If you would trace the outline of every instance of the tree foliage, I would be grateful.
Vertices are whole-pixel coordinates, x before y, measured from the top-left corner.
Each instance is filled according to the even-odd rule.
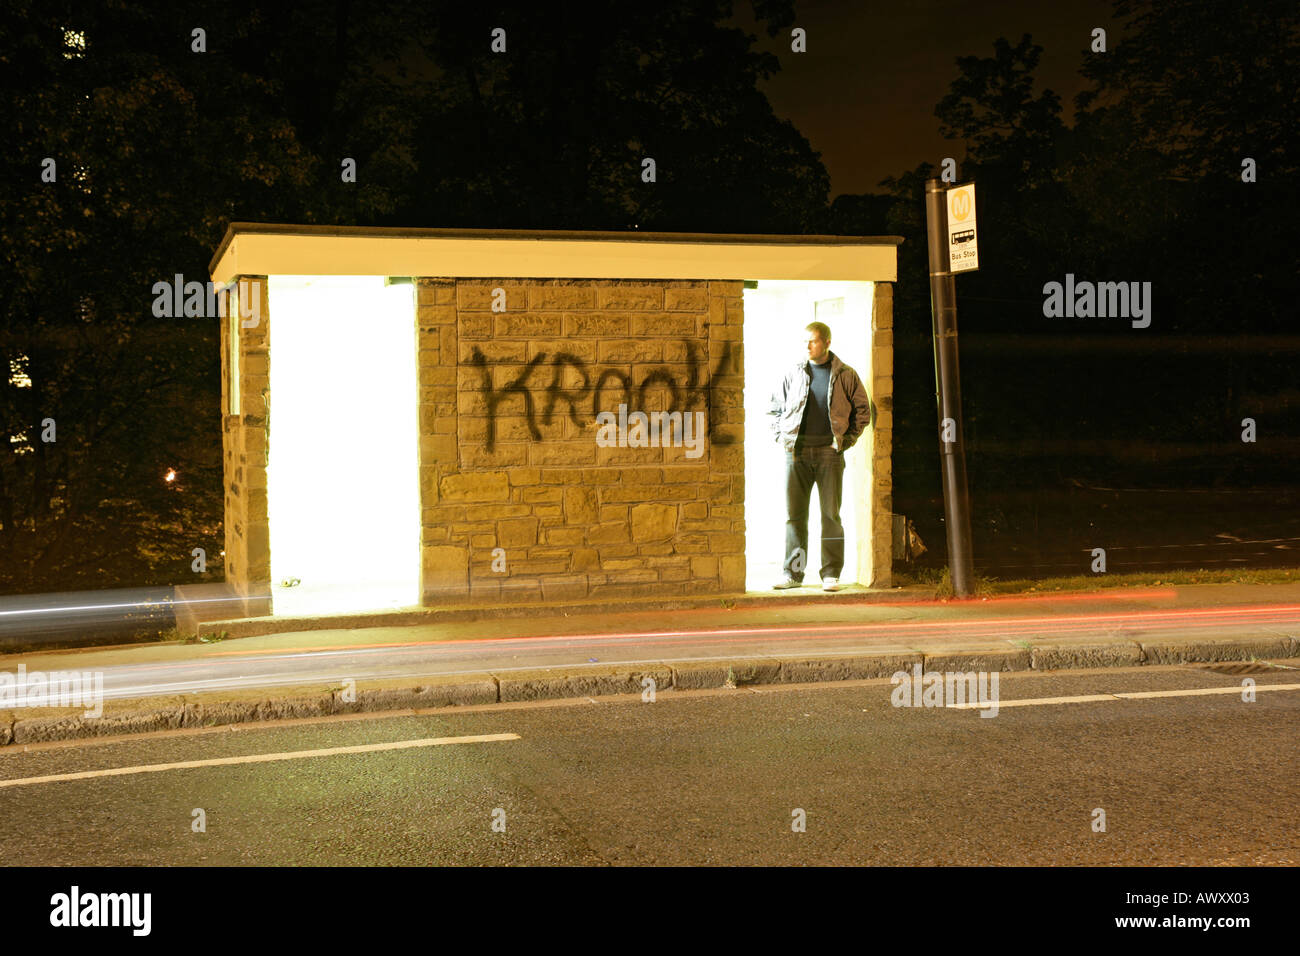
[[[0,113],[8,118],[9,144],[0,154],[0,372],[0,592],[193,581],[191,550],[205,548],[212,578],[221,575],[222,464],[217,318],[155,318],[153,284],[176,276],[205,282],[209,259],[230,221],[440,226],[797,232],[810,230],[824,211],[829,181],[818,157],[790,123],[779,120],[755,85],[778,67],[774,57],[752,50],[752,37],[722,24],[733,11],[729,0],[632,5],[612,16],[608,4],[457,4],[402,0],[364,5],[335,0],[217,6],[190,0],[163,5],[136,0],[95,5],[17,0],[0,20]],[[769,33],[794,19],[790,0],[755,0],[754,13]],[[491,52],[491,29],[506,29],[508,55]],[[657,162],[657,182],[642,182],[641,159]],[[355,184],[340,180],[345,157],[358,165]],[[40,441],[42,420],[56,421],[56,442]],[[56,161],[57,181],[40,179],[45,157]],[[205,30],[206,52],[195,52],[195,27]]]

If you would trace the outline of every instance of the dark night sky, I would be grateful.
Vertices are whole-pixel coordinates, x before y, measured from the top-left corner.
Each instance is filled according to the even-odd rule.
[[[933,110],[957,75],[956,58],[963,55],[993,56],[993,41],[1002,35],[1014,44],[1026,32],[1044,49],[1037,73],[1040,83],[1060,95],[1065,121],[1071,121],[1074,95],[1085,87],[1077,68],[1090,44],[1093,27],[1105,27],[1109,46],[1119,39],[1118,24],[1111,19],[1112,0],[1071,0],[1067,3],[1020,0],[912,0],[882,4],[854,0],[796,0],[796,24],[808,32],[808,53],[791,53],[788,29],[773,38],[755,27],[749,3],[739,2],[734,24],[757,36],[756,48],[778,55],[782,69],[762,86],[779,117],[790,120],[820,153],[831,177],[831,195],[879,191],[878,182],[927,160],[937,164],[945,156],[963,157],[962,146],[941,138]]]

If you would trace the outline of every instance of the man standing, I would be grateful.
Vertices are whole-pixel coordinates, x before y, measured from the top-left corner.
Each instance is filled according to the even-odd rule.
[[[801,587],[808,551],[808,507],[813,484],[818,488],[822,525],[820,574],[824,591],[837,591],[844,560],[844,537],[840,514],[844,465],[843,453],[854,445],[871,421],[871,398],[856,372],[830,351],[831,331],[823,322],[813,322],[806,327],[807,358],[787,371],[779,392],[772,394],[770,409],[774,435],[786,451],[786,485],[787,513],[784,579],[775,589]]]

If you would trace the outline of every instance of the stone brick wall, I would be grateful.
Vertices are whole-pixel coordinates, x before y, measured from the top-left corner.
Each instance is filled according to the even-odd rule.
[[[744,541],[742,283],[738,281],[473,279],[425,278],[417,280],[420,407],[420,477],[422,508],[422,588],[425,604],[570,600],[611,596],[695,594],[744,590]],[[701,457],[690,458],[686,447],[599,447],[596,412],[617,412],[620,402],[632,411],[703,411],[709,428]]]
[[[241,286],[260,298],[257,325],[243,329],[237,305],[232,305],[233,297],[227,297],[226,317],[221,320],[222,401],[224,483],[224,565],[226,586],[241,602],[243,615],[256,616],[270,613],[270,555],[267,490],[267,399],[269,392],[269,316],[268,287],[265,276],[241,276]],[[230,415],[231,359],[232,335],[238,352],[239,414]]]
[[[870,478],[871,500],[871,537],[867,544],[869,576],[862,581],[875,588],[889,588],[892,583],[892,419],[893,377],[893,285],[877,281],[873,286],[871,371],[868,389],[872,399],[871,472]]]

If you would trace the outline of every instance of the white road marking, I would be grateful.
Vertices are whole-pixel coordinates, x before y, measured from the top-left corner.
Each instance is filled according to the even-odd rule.
[[[1022,706],[1037,706],[1130,699],[1142,699],[1226,694],[1241,695],[1243,687],[1239,686],[1139,692],[1119,692],[1112,694],[1105,694],[1029,699],[1002,700],[996,703],[998,708]],[[1300,690],[1300,684],[1258,684],[1253,688],[1256,692],[1284,690]],[[950,709],[968,709],[989,708],[992,704],[975,701],[945,705]]]
[[[215,766],[258,763],[327,756],[385,751],[456,744],[513,740],[520,739],[519,735],[511,733],[430,738],[302,751],[261,754],[106,769],[0,781],[0,788],[83,779]]]
[[[1190,696],[1212,694],[1240,694],[1243,689],[1241,685],[1221,688],[1206,688],[1171,691],[1119,692],[1114,695],[1119,698],[1135,699],[1180,696]],[[1295,690],[1300,689],[1300,684],[1256,684],[1253,689],[1258,692],[1273,690]]]
[[[1010,707],[1108,701],[1118,699],[1113,695],[1105,694],[1047,698],[1003,700],[997,702],[996,706],[1000,708]],[[989,708],[993,704],[976,701],[951,704],[945,705],[949,709],[966,709]]]

